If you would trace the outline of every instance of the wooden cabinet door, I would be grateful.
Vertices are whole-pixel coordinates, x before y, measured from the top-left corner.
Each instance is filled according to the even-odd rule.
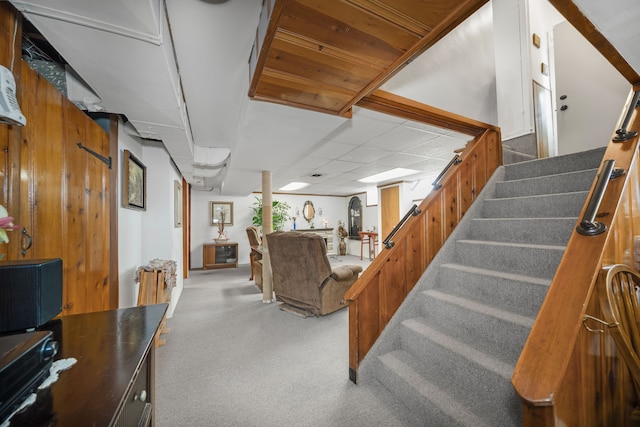
[[[216,263],[216,247],[211,244],[203,244],[203,270],[214,267]]]

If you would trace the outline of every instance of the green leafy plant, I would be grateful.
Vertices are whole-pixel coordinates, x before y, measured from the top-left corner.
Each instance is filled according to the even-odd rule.
[[[290,209],[289,203],[273,200],[272,203],[272,223],[274,231],[282,230],[284,227],[286,222],[291,218],[288,213]],[[262,227],[262,216],[263,206],[261,198],[256,197],[256,201],[251,208],[253,213],[252,224],[255,226]]]

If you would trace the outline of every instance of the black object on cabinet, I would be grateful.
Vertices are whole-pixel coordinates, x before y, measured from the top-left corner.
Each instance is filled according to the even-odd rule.
[[[62,259],[47,259],[45,260],[25,260],[7,261],[0,263],[0,333],[26,330],[44,325],[62,311]]]

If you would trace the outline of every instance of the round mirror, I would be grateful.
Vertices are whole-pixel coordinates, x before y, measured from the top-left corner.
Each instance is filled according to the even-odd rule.
[[[314,218],[315,214],[315,209],[313,204],[311,201],[307,201],[304,203],[303,210],[303,216],[305,220],[310,221]]]

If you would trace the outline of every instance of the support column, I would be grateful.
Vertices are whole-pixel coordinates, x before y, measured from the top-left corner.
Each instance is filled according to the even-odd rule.
[[[273,303],[273,294],[272,271],[270,262],[270,258],[266,235],[273,231],[272,200],[271,172],[267,171],[262,171],[262,223],[263,231],[262,241],[263,247],[263,303]]]

